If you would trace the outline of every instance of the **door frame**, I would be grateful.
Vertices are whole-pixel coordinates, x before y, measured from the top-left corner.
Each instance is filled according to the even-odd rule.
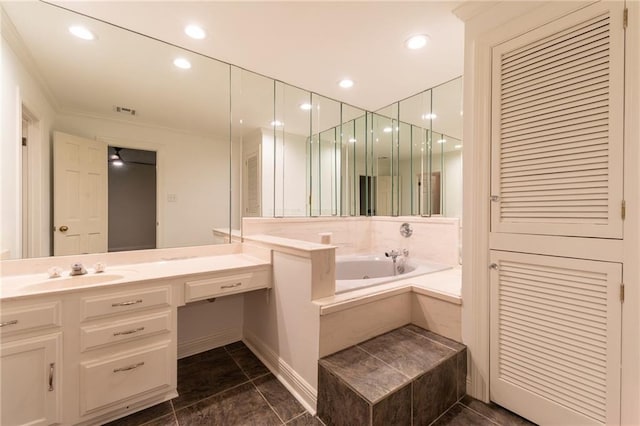
[[[156,248],[163,248],[165,239],[164,230],[164,222],[165,214],[163,202],[166,196],[165,191],[165,181],[163,173],[166,159],[166,146],[163,144],[152,142],[137,140],[108,137],[97,137],[96,139],[104,143],[108,146],[116,146],[125,148],[152,151],[156,152]]]
[[[486,402],[490,401],[489,382],[490,358],[490,297],[489,266],[490,228],[491,126],[491,96],[492,48],[514,37],[587,6],[593,2],[531,3],[514,2],[498,5],[494,2],[483,7],[471,1],[455,10],[456,15],[465,22],[465,57],[463,99],[463,114],[465,118],[463,126],[465,166],[463,170],[463,198],[464,212],[462,220],[462,251],[463,255],[462,270],[462,299],[466,301],[462,310],[462,337],[472,356],[468,363],[467,394]],[[519,18],[526,14],[526,21]]]
[[[51,192],[49,188],[43,188],[43,177],[49,173],[49,164],[42,159],[43,147],[45,140],[48,144],[49,138],[47,130],[45,130],[39,114],[25,99],[19,99],[19,127],[18,142],[21,146],[22,132],[22,122],[25,117],[28,121],[28,143],[26,147],[27,155],[27,171],[23,171],[22,151],[20,151],[19,171],[18,181],[20,198],[19,202],[20,238],[20,248],[21,258],[25,258],[25,250],[28,258],[47,256],[52,253],[52,241],[43,241],[49,233],[51,226],[51,220],[48,207],[51,206]],[[26,205],[28,210],[26,224],[23,218],[24,196],[27,196]],[[23,194],[23,178],[26,174],[29,194]],[[28,232],[26,248],[23,243],[25,239],[23,233],[26,228]],[[49,217],[46,223],[43,223],[43,217]]]

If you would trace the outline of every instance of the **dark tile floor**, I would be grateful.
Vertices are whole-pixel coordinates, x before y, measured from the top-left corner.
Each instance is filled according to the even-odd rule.
[[[497,425],[502,426],[535,426],[535,424],[493,403],[486,404],[473,398],[465,395],[461,400],[454,405],[430,426],[485,426],[493,426]]]
[[[108,426],[131,426],[138,425],[161,426],[208,425],[265,425],[323,425],[320,421],[306,412],[304,408],[241,341],[232,344],[182,359],[178,361],[178,397],[112,422]]]
[[[237,342],[230,345],[178,360],[178,387],[179,397],[112,422],[108,426],[163,426],[206,425],[217,426],[254,425],[323,426],[322,422],[308,413],[242,342]],[[466,396],[436,421],[432,425],[467,425],[508,426],[533,425],[524,419],[494,404],[486,404]]]

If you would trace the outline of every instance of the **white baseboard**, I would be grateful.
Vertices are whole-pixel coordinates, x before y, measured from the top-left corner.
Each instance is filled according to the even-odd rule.
[[[242,340],[242,328],[228,328],[204,337],[188,341],[178,343],[178,359],[186,357],[212,349],[220,347],[237,341]]]
[[[255,335],[245,329],[243,341],[251,350],[277,378],[311,414],[315,415],[317,404],[317,390],[302,377],[276,353]]]

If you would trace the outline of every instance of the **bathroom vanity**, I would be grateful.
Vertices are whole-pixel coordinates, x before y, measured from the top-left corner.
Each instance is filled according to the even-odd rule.
[[[177,308],[187,303],[272,287],[271,265],[268,260],[241,253],[175,259],[107,267],[105,272],[95,273],[89,266],[87,275],[68,277],[67,272],[59,278],[47,278],[46,274],[3,276],[0,300],[1,373],[2,377],[1,410],[1,424],[95,424],[102,423],[177,396]]]

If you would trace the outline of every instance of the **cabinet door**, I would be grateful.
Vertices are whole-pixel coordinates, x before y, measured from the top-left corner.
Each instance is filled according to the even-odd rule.
[[[88,360],[80,364],[80,389],[81,395],[80,408],[82,416],[110,406],[116,408],[115,404],[129,405],[129,400],[160,390],[166,390],[175,385],[175,372],[176,360],[169,341],[164,341],[159,343],[139,347],[134,351],[116,353],[112,356]]]
[[[23,425],[48,425],[60,422],[60,397],[61,339],[61,333],[16,341],[2,344],[0,351],[1,391],[0,397],[1,403],[0,423],[4,426]]]
[[[492,126],[491,231],[550,235],[622,238],[622,213],[624,70],[624,30],[622,21],[624,2],[603,2],[588,7],[514,38],[493,48],[492,81]]]
[[[500,251],[493,250],[490,257],[494,265],[491,274],[491,341],[490,388],[492,400],[540,424],[588,425],[620,423],[621,294],[622,264]]]

